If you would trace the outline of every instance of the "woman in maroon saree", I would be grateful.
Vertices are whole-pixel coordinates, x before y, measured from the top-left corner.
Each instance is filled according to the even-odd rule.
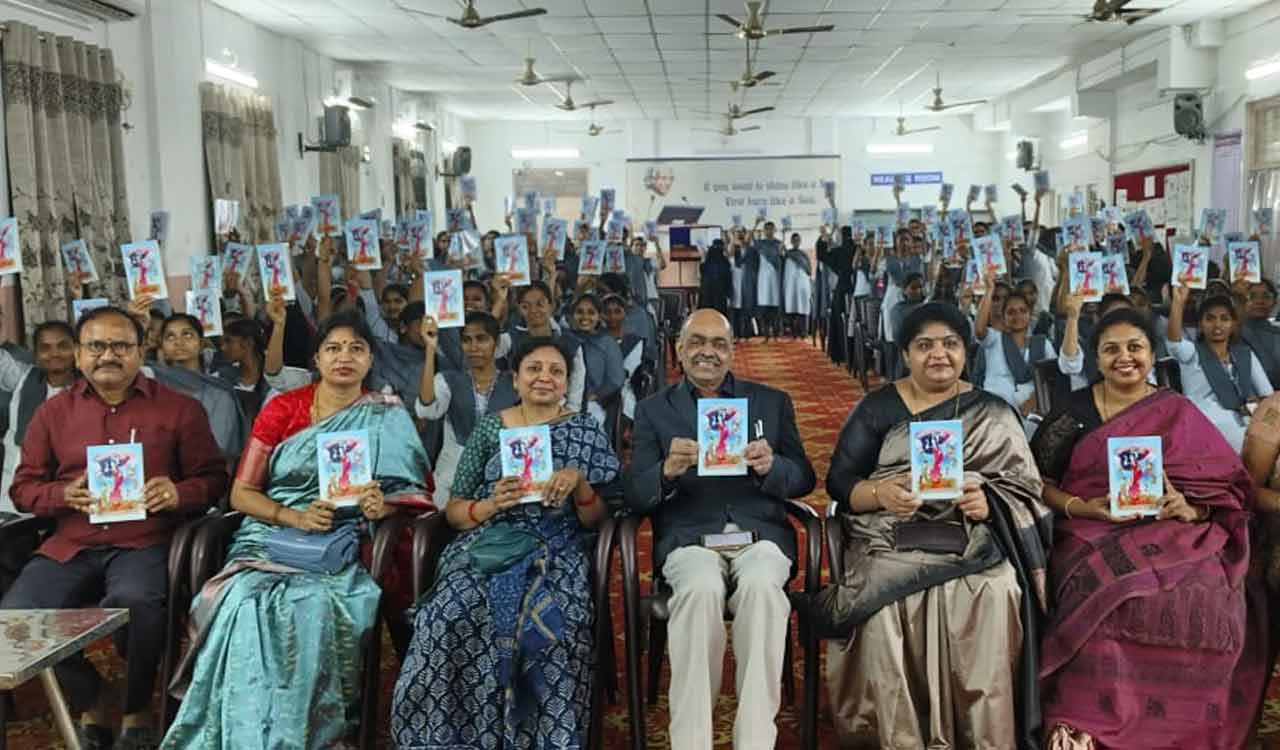
[[[1094,339],[1102,381],[1074,393],[1045,420],[1031,445],[1045,483],[1044,500],[1058,513],[1050,571],[1055,603],[1042,645],[1041,666],[1044,723],[1049,750],[1104,748],[1153,750],[1183,748],[1206,750],[1244,747],[1259,708],[1266,677],[1266,614],[1258,577],[1249,574],[1253,484],[1239,457],[1193,403],[1174,392],[1156,390],[1145,381],[1153,362],[1151,325],[1135,311],[1117,310],[1099,322]],[[1156,519],[1115,518],[1109,513],[1108,438],[1161,436],[1167,489]]]

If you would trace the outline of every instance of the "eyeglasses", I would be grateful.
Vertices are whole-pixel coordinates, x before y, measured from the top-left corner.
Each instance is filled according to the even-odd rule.
[[[126,357],[135,351],[138,346],[137,342],[123,341],[108,341],[93,340],[84,342],[80,345],[94,357],[99,357],[105,354],[108,349],[117,357]]]

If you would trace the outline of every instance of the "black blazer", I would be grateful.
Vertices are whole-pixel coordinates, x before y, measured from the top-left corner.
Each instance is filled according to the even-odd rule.
[[[816,485],[815,471],[807,457],[797,428],[793,403],[785,392],[752,382],[734,379],[723,397],[748,398],[749,439],[756,440],[755,423],[762,420],[765,437],[774,451],[774,463],[768,475],[761,478],[753,472],[737,477],[698,477],[696,466],[677,479],[664,498],[662,466],[674,437],[696,439],[696,403],[692,390],[685,380],[669,386],[637,404],[633,433],[633,456],[625,487],[626,505],[636,513],[653,517],[655,541],[654,564],[659,570],[668,552],[681,547],[700,543],[703,534],[720,533],[730,520],[745,530],[757,532],[760,539],[774,542],[791,560],[796,560],[796,538],[783,501],[808,495]]]

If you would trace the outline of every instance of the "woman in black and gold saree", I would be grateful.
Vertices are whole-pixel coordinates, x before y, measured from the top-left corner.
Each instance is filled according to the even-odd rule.
[[[867,396],[850,415],[839,438],[827,480],[827,491],[838,505],[843,536],[844,578],[823,592],[813,607],[820,631],[846,640],[829,644],[827,678],[838,737],[843,748],[1036,748],[1039,725],[1036,667],[1037,623],[1045,607],[1045,554],[1051,539],[1050,516],[1040,499],[1041,482],[1018,416],[1003,400],[961,381],[969,326],[954,306],[931,302],[915,310],[903,323],[900,344],[911,374]],[[964,480],[960,499],[923,503],[911,486],[910,423],[936,420],[961,421]]]

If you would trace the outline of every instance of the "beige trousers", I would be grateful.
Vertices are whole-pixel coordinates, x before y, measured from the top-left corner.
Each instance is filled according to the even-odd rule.
[[[773,750],[777,732],[774,722],[781,703],[781,678],[791,605],[785,591],[792,563],[774,543],[765,540],[731,552],[717,552],[698,546],[681,547],[668,555],[663,566],[664,577],[673,590],[668,624],[671,673],[670,701],[672,750],[711,750],[713,746],[713,719],[715,702],[720,692],[726,639],[725,605],[733,615],[732,627],[738,706],[733,732],[734,750]]]

